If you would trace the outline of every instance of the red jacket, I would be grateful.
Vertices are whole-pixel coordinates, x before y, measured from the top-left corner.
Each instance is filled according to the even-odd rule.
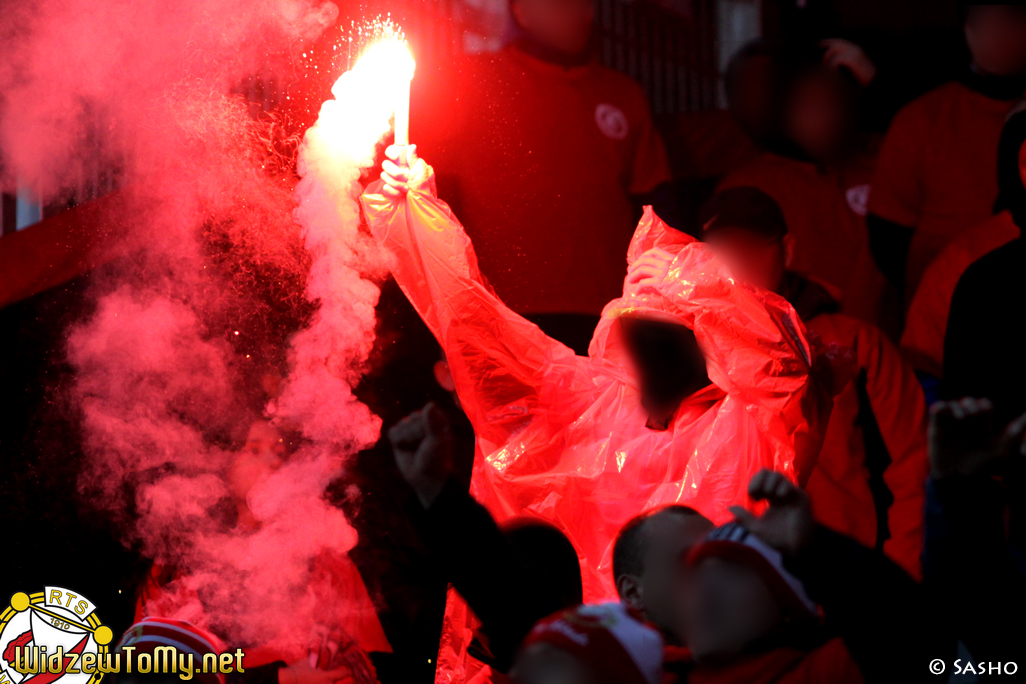
[[[914,293],[926,268],[953,238],[989,217],[998,192],[996,174],[998,142],[1002,128],[1014,101],[992,99],[958,82],[949,82],[921,96],[907,105],[894,117],[881,148],[869,200],[868,211],[881,218],[914,229],[907,262],[907,294]]]
[[[925,397],[911,366],[904,360],[897,348],[877,326],[832,311],[837,307],[826,292],[810,281],[791,275],[789,297],[811,334],[817,334],[823,343],[851,349],[856,368],[852,378],[836,398],[819,458],[806,487],[811,499],[814,514],[819,522],[872,548],[882,541],[884,553],[915,577],[920,577],[920,555],[922,543],[925,482],[928,472]]]

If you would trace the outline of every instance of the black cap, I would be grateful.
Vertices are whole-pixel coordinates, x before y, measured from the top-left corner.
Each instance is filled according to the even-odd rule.
[[[699,216],[700,237],[704,240],[709,233],[716,230],[727,228],[743,229],[768,238],[781,238],[787,234],[787,227],[782,210],[773,197],[754,187],[742,186],[727,189],[717,193],[702,206]]]

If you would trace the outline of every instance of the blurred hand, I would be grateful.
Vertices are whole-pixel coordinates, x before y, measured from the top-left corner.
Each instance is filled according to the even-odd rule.
[[[444,413],[433,403],[429,403],[422,409],[411,414],[388,430],[388,436],[392,446],[397,466],[404,480],[411,486],[424,507],[429,509],[453,472],[452,437],[449,423]]]
[[[384,184],[382,189],[383,193],[391,197],[399,197],[411,190],[420,190],[435,196],[433,169],[423,160],[418,157],[416,145],[401,146],[391,145],[385,149],[386,159],[383,163],[381,177]],[[404,150],[406,155],[406,164],[402,165],[400,161]]]
[[[278,684],[353,684],[355,680],[347,667],[328,670],[323,670],[312,667],[307,658],[301,658],[295,662],[278,670]]]
[[[768,469],[762,469],[749,482],[748,493],[753,500],[769,502],[769,508],[758,517],[738,505],[729,509],[739,522],[770,546],[787,555],[796,555],[807,545],[814,531],[814,522],[807,494],[782,474]]]
[[[847,69],[863,87],[867,87],[875,78],[877,72],[875,64],[868,57],[861,47],[854,43],[843,39],[826,39],[818,44],[826,50],[823,59],[824,64],[836,69],[843,68]]]
[[[670,265],[675,258],[673,254],[661,248],[656,247],[645,251],[629,268],[627,278],[628,284],[635,285],[640,290],[648,289],[656,290],[666,277]]]
[[[1026,414],[1013,421],[999,435],[993,414],[993,406],[988,399],[965,398],[955,401],[942,401],[932,405],[929,432],[929,451],[932,475],[938,478],[996,473],[1002,462],[1015,456],[1022,457],[1026,451],[1024,436],[1026,432]]]

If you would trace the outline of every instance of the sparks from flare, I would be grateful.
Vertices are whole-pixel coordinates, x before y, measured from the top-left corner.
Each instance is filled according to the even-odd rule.
[[[374,96],[389,102],[393,112],[395,145],[409,145],[409,89],[415,68],[415,62],[411,54],[404,32],[391,18],[379,18],[364,25],[353,25],[356,42],[360,49],[359,57],[351,70],[362,72],[366,77],[379,86]],[[349,39],[351,55],[354,39],[352,34]]]

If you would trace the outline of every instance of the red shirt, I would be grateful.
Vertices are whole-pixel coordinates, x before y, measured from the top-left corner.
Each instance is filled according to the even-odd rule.
[[[759,155],[759,147],[744,131],[728,111],[717,109],[704,111],[683,113],[662,119],[662,128],[673,174],[676,179],[696,180],[718,178],[741,167]]]
[[[595,64],[569,68],[544,62],[511,47],[494,54],[467,58],[448,93],[439,82],[426,97],[437,101],[413,105],[414,134],[421,137],[421,153],[437,171],[441,196],[451,203],[474,243],[481,269],[502,300],[518,313],[567,312],[599,314],[604,304],[620,295],[626,270],[625,254],[636,219],[629,196],[648,192],[671,178],[661,139],[653,126],[647,101],[641,87],[627,76]]]
[[[990,217],[997,194],[996,166],[998,142],[1005,118],[1014,103],[987,97],[958,82],[950,82],[907,104],[895,117],[881,148],[869,202],[869,211],[882,218],[914,229],[907,267],[908,296],[912,295],[926,268],[955,235],[971,228]]]

